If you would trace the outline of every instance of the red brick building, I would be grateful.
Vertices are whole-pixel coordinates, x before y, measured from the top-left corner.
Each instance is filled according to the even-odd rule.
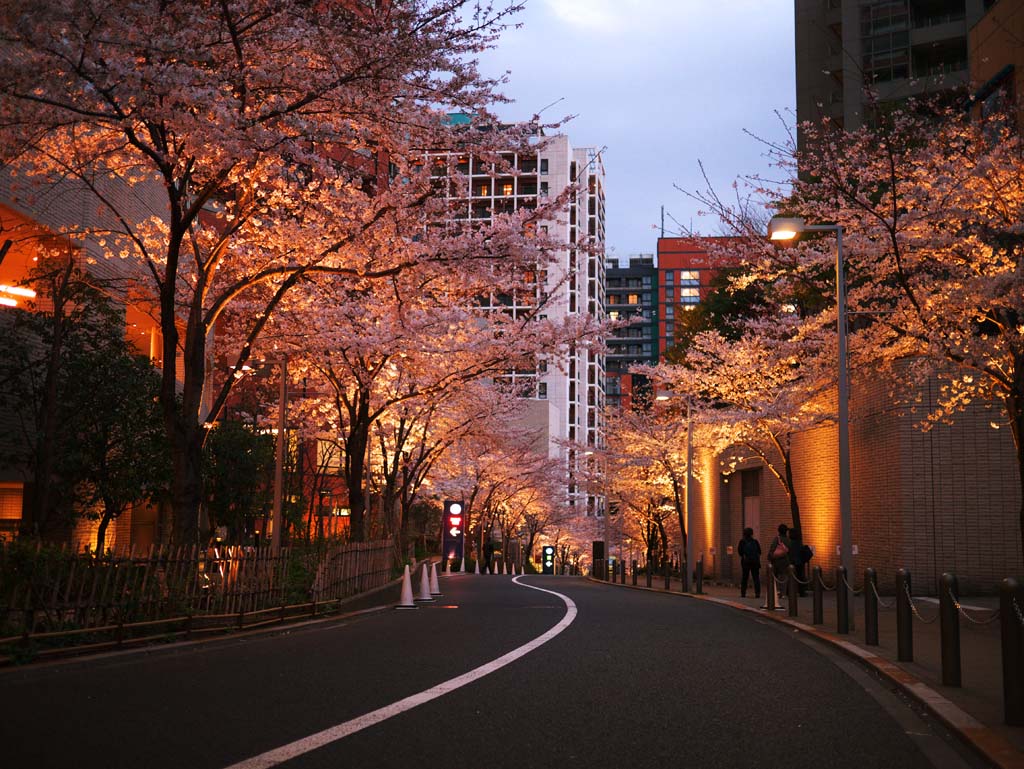
[[[674,342],[675,320],[679,313],[691,309],[707,296],[711,288],[711,282],[722,269],[739,266],[742,257],[739,249],[742,239],[725,237],[693,238],[663,237],[658,239],[657,251],[658,285],[657,310],[659,355],[663,355]]]

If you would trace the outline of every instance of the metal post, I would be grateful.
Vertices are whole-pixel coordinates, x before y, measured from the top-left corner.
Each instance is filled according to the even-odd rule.
[[[812,579],[813,613],[812,624],[817,625],[823,624],[823,592],[822,573],[820,565],[812,567]]]
[[[840,561],[847,575],[853,575],[851,491],[849,432],[849,389],[847,359],[847,322],[846,295],[843,254],[843,231],[841,226],[833,226],[836,232],[837,242],[836,274],[837,290],[838,391],[839,473]],[[854,627],[850,613],[853,604],[851,591],[844,582],[836,585],[837,597],[840,591],[846,596],[843,602],[847,616],[844,624],[849,628]]]
[[[652,570],[650,561],[647,561],[645,567],[646,587],[651,589],[652,585]]]
[[[865,570],[864,582],[865,630],[865,644],[878,646],[878,620],[877,577],[876,570],[870,567]]]
[[[625,561],[622,561],[621,566],[621,584],[624,585],[626,584],[626,578],[627,566]]]
[[[788,604],[788,617],[799,617],[798,604],[798,584],[796,580],[796,568],[793,564],[789,564],[787,568],[787,580],[786,584]]]
[[[898,661],[912,662],[914,657],[913,646],[913,624],[911,598],[911,575],[909,571],[904,569],[898,569],[897,574],[896,590],[897,614],[897,629]]]
[[[1004,707],[1004,720],[1007,726],[1024,726],[1024,589],[1014,578],[1003,579],[1000,588],[1000,612]]]
[[[846,587],[846,569],[842,566],[838,566],[835,570],[837,606],[837,634],[848,634],[850,630],[849,623],[849,591]]]
[[[699,595],[703,595],[703,588],[704,568],[703,557],[700,557],[697,561],[696,568],[695,593]]]
[[[666,559],[664,566],[664,588],[666,591],[670,590],[671,584],[671,560]]]
[[[690,571],[695,565],[693,538],[693,466],[693,440],[692,399],[688,395],[686,403],[687,426],[686,461],[685,500],[686,526],[686,544],[684,558],[680,568],[684,592],[688,592]]]
[[[281,356],[280,363],[279,406],[277,429],[272,517],[271,555],[276,558],[280,555],[281,549],[283,518],[282,514],[283,470],[286,437],[285,433],[287,402],[287,356]]]
[[[638,566],[637,561],[633,560],[632,563],[632,585],[635,586],[637,585],[638,570]]]
[[[942,681],[945,686],[958,687],[962,685],[959,621],[958,611],[954,601],[954,596],[958,591],[957,580],[954,574],[946,572],[940,578],[939,585],[941,657],[942,663]]]
[[[766,603],[764,607],[769,611],[773,611],[777,608],[775,599],[776,593],[775,575],[772,567],[769,563],[766,570],[766,578],[763,587],[766,597]]]

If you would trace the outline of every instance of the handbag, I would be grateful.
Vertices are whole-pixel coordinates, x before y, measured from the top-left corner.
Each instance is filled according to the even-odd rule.
[[[781,540],[777,541],[770,557],[773,560],[782,558],[788,556],[789,552],[788,548]]]

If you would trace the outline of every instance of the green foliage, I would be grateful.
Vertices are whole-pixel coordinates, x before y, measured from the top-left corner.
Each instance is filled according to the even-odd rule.
[[[745,321],[758,316],[765,312],[768,306],[763,287],[757,284],[742,288],[735,288],[731,282],[739,273],[737,269],[719,271],[710,284],[711,290],[707,297],[690,311],[678,314],[675,325],[675,344],[667,351],[666,358],[671,363],[682,363],[694,337],[705,331],[717,331],[728,340],[736,340],[742,335]]]
[[[275,457],[274,437],[269,434],[259,434],[251,426],[235,421],[225,421],[218,424],[209,435],[205,448],[205,470],[204,475],[205,493],[212,526],[227,526],[229,530],[229,541],[240,542],[244,533],[247,519],[263,513],[271,503]]]
[[[166,493],[170,466],[156,400],[159,386],[158,375],[146,359],[137,355],[125,338],[124,310],[109,299],[105,287],[66,260],[44,260],[29,278],[40,299],[29,311],[17,311],[4,318],[12,343],[0,362],[0,409],[10,415],[18,430],[12,441],[0,447],[0,463],[19,469],[27,481],[35,481],[28,503],[29,517],[41,537],[81,517],[101,518],[101,530],[132,503]]]

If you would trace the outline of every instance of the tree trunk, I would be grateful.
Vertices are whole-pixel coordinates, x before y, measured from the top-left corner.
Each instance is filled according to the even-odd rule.
[[[359,393],[358,401],[350,412],[349,434],[346,440],[345,479],[349,496],[350,518],[350,537],[352,541],[364,541],[366,534],[366,489],[365,484],[366,456],[370,428],[368,394]]]
[[[1018,523],[1022,546],[1024,546],[1024,408],[1022,408],[1022,397],[1018,393],[1024,393],[1024,369],[1017,365],[1014,383],[1017,388],[1017,392],[1011,394],[1004,399],[1005,407],[1009,418],[1017,462],[1020,499],[1019,518]]]
[[[786,481],[786,489],[788,493],[793,527],[799,531],[802,537],[803,533],[800,516],[798,498],[793,480],[793,468],[789,451],[784,451],[783,455],[784,469]]]

